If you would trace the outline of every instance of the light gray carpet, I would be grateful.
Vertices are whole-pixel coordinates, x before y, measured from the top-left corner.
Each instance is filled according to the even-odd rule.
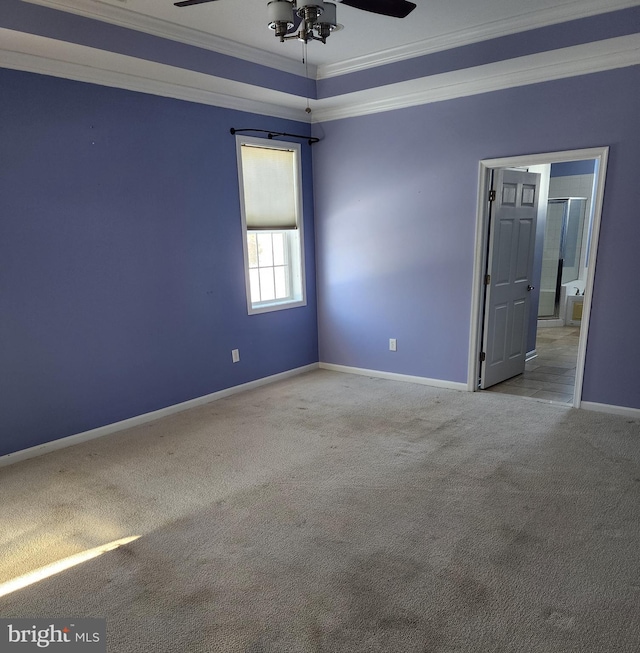
[[[144,426],[0,469],[0,582],[75,553],[133,534],[139,540],[0,599],[0,617],[107,617],[110,653],[178,652],[485,653],[637,652],[640,648],[640,421],[489,393],[464,393],[320,370],[234,396]]]

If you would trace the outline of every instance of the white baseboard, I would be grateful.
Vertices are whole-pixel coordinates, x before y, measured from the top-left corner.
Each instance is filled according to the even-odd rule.
[[[130,428],[215,401],[229,396],[307,372],[318,369],[318,362],[252,381],[180,403],[81,433],[65,437],[15,452],[0,456],[0,467],[38,456]]]
[[[439,388],[468,391],[467,383],[454,382],[424,377],[401,374],[381,371],[320,362],[319,367],[327,370],[360,375],[368,376],[376,378],[421,384]]]
[[[635,419],[640,419],[640,409],[622,406],[582,401],[580,404],[580,408],[587,410],[612,414],[629,417]]]

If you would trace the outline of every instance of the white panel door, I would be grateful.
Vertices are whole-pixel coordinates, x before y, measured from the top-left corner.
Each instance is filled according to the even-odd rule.
[[[532,279],[540,174],[499,168],[494,175],[495,196],[491,205],[491,211],[483,336],[480,388],[486,388],[524,372],[527,343],[528,320],[530,307],[530,292],[533,288]]]

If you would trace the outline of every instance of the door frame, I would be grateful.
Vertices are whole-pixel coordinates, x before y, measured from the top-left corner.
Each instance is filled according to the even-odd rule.
[[[482,350],[482,333],[485,304],[484,280],[487,266],[489,225],[491,216],[489,196],[493,171],[499,168],[510,167],[525,167],[533,165],[548,164],[593,159],[597,160],[597,182],[593,199],[593,221],[589,249],[589,258],[579,341],[573,406],[579,409],[581,402],[587,341],[602,211],[609,147],[601,147],[480,160],[479,165],[479,175],[475,240],[474,268],[472,296],[467,389],[471,391],[477,391],[480,368],[480,354]]]

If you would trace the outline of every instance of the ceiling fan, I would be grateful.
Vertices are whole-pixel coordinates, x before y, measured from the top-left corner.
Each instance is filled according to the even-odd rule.
[[[286,40],[295,39],[306,43],[310,40],[317,40],[326,43],[326,39],[332,31],[340,27],[336,19],[336,4],[319,0],[272,0],[267,3],[268,25],[274,32],[276,37],[282,42]],[[389,17],[404,18],[416,8],[416,4],[405,0],[337,0],[350,7]],[[212,2],[217,0],[182,0],[173,4],[178,7],[183,7]]]

